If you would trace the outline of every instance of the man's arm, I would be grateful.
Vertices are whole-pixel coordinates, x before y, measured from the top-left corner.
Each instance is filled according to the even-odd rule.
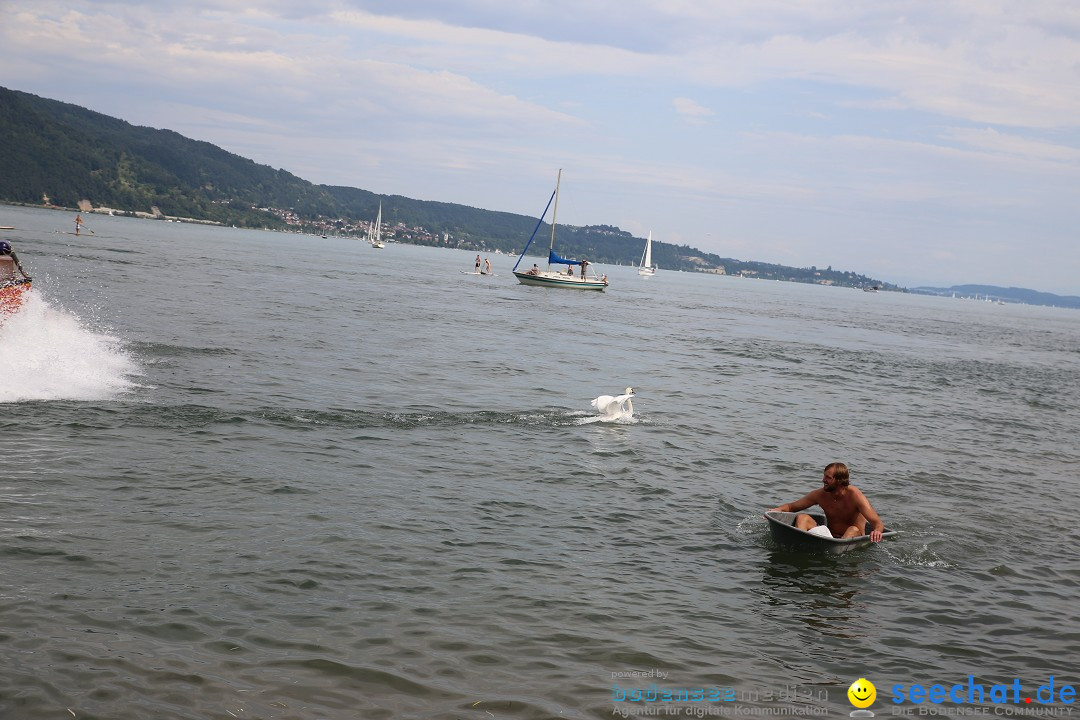
[[[12,259],[16,267],[23,276],[25,278],[30,279],[30,278],[22,267],[16,254],[13,250],[9,255]]]
[[[871,542],[879,542],[882,538],[882,533],[884,530],[884,525],[882,521],[863,493],[859,490],[858,500],[857,504],[859,511],[863,516],[872,526],[870,536]]]
[[[797,512],[811,507],[820,503],[818,496],[823,491],[819,489],[811,492],[799,500],[781,505],[770,509],[769,511],[788,512]]]

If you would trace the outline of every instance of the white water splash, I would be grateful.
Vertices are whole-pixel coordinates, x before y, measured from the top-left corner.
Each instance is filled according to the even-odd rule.
[[[71,314],[54,308],[35,290],[25,295],[21,309],[14,314],[0,317],[0,404],[36,400],[93,400],[108,399],[134,387],[131,377],[140,373],[138,366],[123,350],[118,338],[88,330]]]
[[[582,425],[597,423],[602,423],[624,425],[637,424],[639,419],[634,417],[603,415],[591,415],[593,416],[584,417],[575,421],[575,424]]]

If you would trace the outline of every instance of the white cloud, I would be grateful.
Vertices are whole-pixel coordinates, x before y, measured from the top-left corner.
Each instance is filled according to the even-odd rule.
[[[705,122],[706,118],[714,114],[713,111],[701,105],[692,99],[679,97],[673,99],[673,104],[676,112],[688,122],[695,124],[701,124]]]
[[[1069,165],[1080,165],[1080,148],[1072,147],[1066,145],[1027,138],[1003,132],[990,127],[983,128],[954,128],[945,132],[943,136],[958,143],[983,151],[999,155],[1006,155],[1038,162],[1044,162]]]

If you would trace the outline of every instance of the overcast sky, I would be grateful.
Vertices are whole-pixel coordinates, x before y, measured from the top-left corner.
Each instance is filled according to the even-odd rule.
[[[140,125],[170,129],[312,181],[538,216],[563,168],[559,220],[575,225],[602,224],[739,259],[850,270],[907,286],[985,283],[1080,295],[1080,3],[1073,0],[455,0],[192,0],[186,1],[0,0],[0,86],[74,103]]]

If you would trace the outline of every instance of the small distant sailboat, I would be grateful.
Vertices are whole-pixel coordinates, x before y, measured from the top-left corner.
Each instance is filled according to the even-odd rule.
[[[377,217],[374,224],[369,227],[368,239],[373,249],[380,249],[385,248],[385,244],[381,240],[381,203],[380,201]]]
[[[608,285],[606,277],[587,276],[588,261],[562,258],[554,252],[554,246],[559,188],[561,181],[561,170],[560,168],[556,187],[535,228],[512,271],[522,285],[527,285],[603,291]],[[529,271],[521,272],[517,269],[541,225],[545,216],[554,200],[551,237],[547,270],[541,270],[535,263]],[[564,273],[550,269],[553,264],[568,266],[568,272]],[[580,276],[574,275],[573,266],[581,266]]]
[[[650,230],[637,274],[643,276],[654,276],[657,268],[652,261],[652,245],[651,232]]]

